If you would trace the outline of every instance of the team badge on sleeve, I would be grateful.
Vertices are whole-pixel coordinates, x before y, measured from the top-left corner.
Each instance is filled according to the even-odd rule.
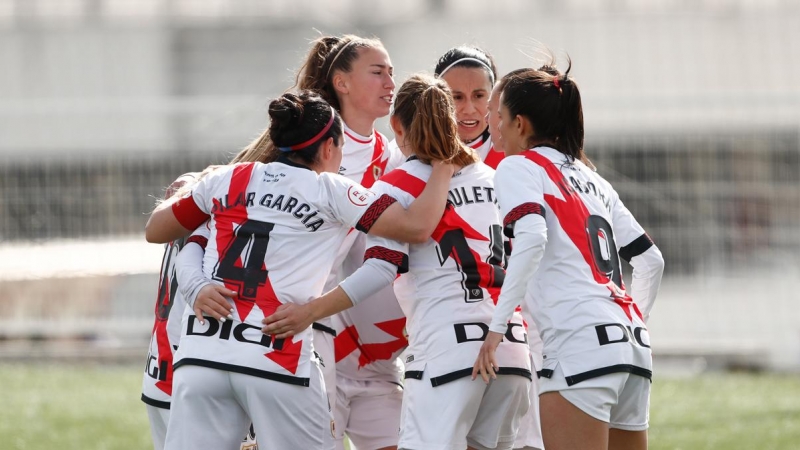
[[[365,206],[370,203],[371,199],[375,197],[374,193],[368,189],[361,186],[350,186],[348,189],[348,198],[350,202],[357,206]]]

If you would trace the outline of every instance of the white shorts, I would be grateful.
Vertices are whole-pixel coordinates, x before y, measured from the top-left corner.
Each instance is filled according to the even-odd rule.
[[[154,450],[163,450],[167,432],[167,426],[169,422],[170,410],[153,406],[146,404],[146,407],[150,424],[152,438],[154,446]]]
[[[313,328],[313,342],[314,348],[321,360],[320,369],[321,369],[330,408],[332,411],[336,401],[336,378],[335,361],[334,336],[328,332]]]
[[[469,376],[432,388],[428,373],[423,370],[422,379],[406,379],[401,420],[399,448],[411,450],[462,450],[468,446],[481,450],[486,449],[508,450],[512,448],[521,417],[527,412],[529,405],[529,379],[515,375],[501,375],[487,385],[479,378],[473,381]]]
[[[514,440],[514,450],[540,450],[544,448],[541,426],[539,408],[539,381],[535,374],[530,386],[530,406],[527,413],[522,417],[516,439]]]
[[[387,381],[369,381],[355,380],[337,376],[337,398],[334,416],[336,425],[336,432],[337,450],[344,449],[343,438],[346,433],[352,445],[359,449],[376,449],[393,446],[397,446],[399,438],[400,417],[402,408],[403,390],[401,386]]]
[[[150,405],[146,405],[151,429],[151,434],[154,446],[154,450],[163,450],[165,443],[170,413],[170,409],[155,407]],[[240,450],[258,450],[257,443],[252,425],[241,442]]]
[[[610,428],[620,429],[627,431],[642,431],[648,429],[651,381],[647,378],[625,372],[614,373],[584,380],[569,387],[559,363],[550,378],[540,378],[541,394],[557,391],[566,399],[582,411],[596,419],[608,423]]]
[[[322,377],[317,365],[313,363],[309,387],[298,386],[238,373],[191,365],[181,366],[174,374],[172,407],[165,448],[169,450],[175,450],[207,448],[216,450],[239,449],[251,419],[255,432],[259,439],[259,450],[283,450],[291,448],[330,450],[334,449],[332,417],[327,407]]]

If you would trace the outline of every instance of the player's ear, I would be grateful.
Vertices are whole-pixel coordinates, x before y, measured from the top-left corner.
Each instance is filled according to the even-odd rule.
[[[394,115],[390,115],[390,126],[394,133],[397,140],[400,141],[404,136],[404,131],[400,122],[400,119]]]
[[[336,92],[340,94],[348,94],[349,90],[348,81],[346,75],[340,71],[336,71],[332,79],[332,84]]]
[[[534,130],[529,120],[521,115],[517,114],[515,117],[513,123],[514,129],[520,138],[520,142],[525,142],[529,140],[534,137]]]
[[[328,161],[332,159],[335,153],[335,142],[333,137],[330,137],[324,141],[320,150],[320,156],[323,161]]]

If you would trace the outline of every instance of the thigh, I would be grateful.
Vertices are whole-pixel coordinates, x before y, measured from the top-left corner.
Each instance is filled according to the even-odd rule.
[[[541,429],[539,405],[539,382],[538,377],[534,374],[530,387],[530,406],[527,413],[523,417],[520,422],[520,426],[514,444],[514,449],[521,450],[539,450],[543,449],[543,441]]]
[[[397,446],[399,438],[400,419],[403,396],[403,391],[401,387],[392,383],[381,381],[361,381],[362,387],[357,395],[350,399],[350,415],[345,432],[357,449],[378,449]],[[337,378],[337,382],[342,380]]]
[[[231,388],[230,373],[225,371],[203,367],[187,365],[179,368],[174,375],[171,409],[165,448],[171,450],[194,448],[211,448],[223,450],[235,450],[240,448],[240,443],[248,428],[249,420],[246,413],[237,400]]]
[[[427,373],[423,372],[423,379],[405,379],[401,418],[399,447],[404,449],[427,450],[440,450],[467,447],[467,435],[475,421],[486,386],[480,379],[474,381],[466,377],[436,387],[432,387]]]
[[[542,427],[545,449],[550,450],[571,450],[579,448],[583,450],[606,450],[608,443],[608,427],[606,423],[591,417],[566,399],[558,392],[549,392],[540,395],[540,402]]]
[[[514,441],[519,428],[520,420],[529,409],[530,380],[524,377],[515,375],[502,375],[491,381],[482,398],[478,413],[467,437],[469,445],[477,450],[487,449],[510,450],[513,446]]]
[[[170,410],[168,409],[155,407],[150,405],[146,405],[150,426],[152,439],[154,446],[154,450],[163,450],[166,437],[167,427],[169,420]]]
[[[613,429],[617,429],[625,431],[644,431],[648,429],[649,415],[649,408],[651,384],[649,379],[635,375],[629,375],[621,392],[617,404],[612,408],[609,425]]]
[[[312,364],[309,380],[309,386],[299,386],[242,374],[231,374],[232,385],[237,397],[251,418],[258,441],[258,450],[283,450],[291,448],[314,450],[330,450],[334,449],[333,434],[333,420],[327,404],[321,373],[316,364]]]

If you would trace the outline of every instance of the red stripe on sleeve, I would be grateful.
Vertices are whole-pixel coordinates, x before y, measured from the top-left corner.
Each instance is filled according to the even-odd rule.
[[[189,230],[193,230],[207,220],[210,216],[201,210],[196,203],[192,195],[182,198],[171,206],[173,213],[180,224],[185,228]]]
[[[380,180],[381,181],[396,187],[410,194],[415,198],[419,196],[426,186],[426,182],[416,177],[401,169],[396,169],[383,176]]]

